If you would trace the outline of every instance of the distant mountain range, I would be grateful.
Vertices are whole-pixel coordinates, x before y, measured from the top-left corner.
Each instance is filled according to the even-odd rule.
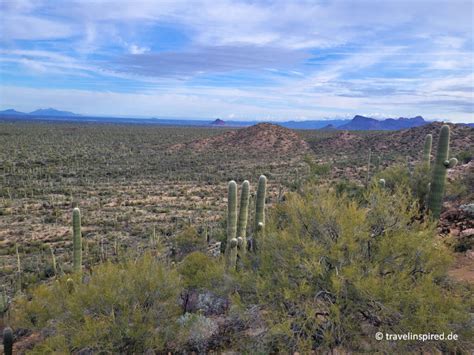
[[[295,129],[318,129],[326,131],[331,130],[398,130],[421,126],[429,123],[420,116],[418,116],[411,118],[405,118],[401,117],[397,119],[391,118],[380,120],[360,115],[356,115],[352,120],[322,120],[318,121],[314,120],[308,121],[299,121],[273,122],[285,127]],[[259,122],[246,122],[243,124],[240,122],[230,121],[226,122],[221,119],[216,119],[215,121],[209,124],[216,126],[237,126],[254,124]]]
[[[67,111],[63,111],[57,110],[53,108],[47,108],[45,109],[38,109],[29,113],[20,112],[13,109],[9,109],[2,111],[0,111],[0,115],[3,116],[36,116],[59,117],[77,117],[82,115]]]
[[[372,118],[359,115],[356,115],[351,121],[338,127],[338,129],[343,130],[397,130],[410,128],[424,125],[428,123],[421,116],[417,116],[412,118],[405,118],[401,117],[397,119],[389,118],[383,120],[379,120]]]
[[[0,119],[58,121],[89,122],[103,123],[132,124],[154,124],[172,126],[202,126],[225,127],[246,127],[254,125],[262,121],[225,121],[218,118],[213,121],[201,119],[179,118],[166,117],[158,118],[135,118],[113,117],[103,117],[85,116],[67,111],[62,111],[52,108],[46,109],[39,109],[29,113],[20,112],[13,109],[0,111]],[[344,119],[330,119],[299,121],[287,121],[283,122],[267,121],[287,128],[296,129],[346,130],[398,130],[422,126],[431,122],[425,121],[420,115],[412,118],[389,118],[381,120],[356,114],[352,120]],[[470,123],[466,125],[473,127],[474,124]]]

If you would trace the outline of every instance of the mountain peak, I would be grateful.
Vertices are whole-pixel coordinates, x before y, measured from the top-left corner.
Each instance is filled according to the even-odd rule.
[[[221,119],[218,118],[212,122],[211,125],[221,126],[226,124],[225,121],[224,121]]]
[[[14,109],[5,109],[7,110],[0,111],[0,115],[26,115],[26,113],[20,112]]]
[[[34,111],[29,113],[30,115],[43,116],[79,116],[81,115],[72,112],[66,111],[62,111],[52,108],[48,108],[44,109],[38,109]]]

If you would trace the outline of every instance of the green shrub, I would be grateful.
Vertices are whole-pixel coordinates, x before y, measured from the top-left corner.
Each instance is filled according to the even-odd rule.
[[[178,266],[178,271],[183,279],[183,283],[186,288],[205,289],[213,289],[218,287],[222,283],[224,272],[223,264],[218,260],[200,252],[193,252],[185,257],[182,262]]]
[[[380,179],[384,179],[386,182],[386,188],[393,191],[397,186],[410,186],[410,175],[406,166],[406,165],[401,164],[399,165],[394,165],[389,167],[378,173],[374,179],[374,181],[378,181]]]
[[[463,330],[469,322],[468,310],[462,302],[467,302],[469,293],[464,294],[453,286],[448,289],[445,276],[450,260],[449,252],[436,237],[434,226],[417,221],[418,207],[404,188],[398,188],[392,193],[384,189],[373,189],[367,195],[365,204],[361,205],[344,196],[337,196],[334,192],[315,188],[307,188],[302,195],[290,194],[286,202],[273,211],[266,235],[256,256],[259,267],[248,272],[247,277],[254,280],[254,293],[243,299],[249,304],[260,303],[269,329],[264,338],[266,351],[290,353],[296,351],[308,354],[312,349],[329,350],[340,348],[355,351],[373,351],[400,352],[440,349],[447,350],[466,345],[468,334]],[[395,333],[456,332],[464,342],[441,342],[433,343],[376,341],[374,336],[377,331]]]
[[[461,164],[465,164],[469,163],[472,159],[474,154],[473,151],[462,151],[457,154],[456,157],[459,161]]]
[[[198,233],[194,227],[189,226],[176,236],[174,240],[175,246],[178,256],[178,261],[184,256],[192,252],[197,251],[203,251],[206,249],[207,243],[206,239]]]
[[[177,325],[176,320],[181,310],[177,301],[183,287],[177,272],[159,263],[148,254],[142,258],[118,264],[106,263],[96,267],[87,282],[83,283],[76,277],[74,281],[74,289],[71,293],[66,284],[68,277],[62,278],[50,285],[41,285],[31,290],[28,295],[15,300],[13,316],[15,327],[43,330],[51,335],[35,348],[33,352],[40,353],[69,353],[83,349],[114,353],[142,353],[149,349],[160,351],[168,349]]]

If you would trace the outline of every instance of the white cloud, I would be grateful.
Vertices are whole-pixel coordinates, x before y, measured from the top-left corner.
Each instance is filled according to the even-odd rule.
[[[150,51],[150,48],[146,47],[141,47],[137,45],[133,44],[129,46],[129,52],[132,54],[136,55],[143,54]]]

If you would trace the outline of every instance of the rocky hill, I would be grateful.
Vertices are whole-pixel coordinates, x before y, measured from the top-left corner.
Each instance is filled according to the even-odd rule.
[[[260,123],[246,128],[229,131],[219,135],[182,144],[173,145],[170,149],[174,151],[184,149],[188,149],[199,152],[208,151],[241,151],[258,152],[272,154],[277,154],[300,153],[310,152],[310,146],[294,131],[274,124],[266,123]]]
[[[317,154],[354,156],[359,155],[363,152],[367,152],[369,148],[378,155],[409,155],[414,159],[418,159],[418,155],[413,153],[421,153],[425,137],[428,133],[433,135],[433,151],[435,150],[440,129],[443,123],[435,122],[422,126],[398,131],[364,134],[354,133],[347,131],[342,131],[318,141],[312,142],[311,147]],[[466,125],[454,124],[449,124],[451,131],[451,140],[450,144],[451,154],[455,155],[463,151],[474,150],[474,129]]]

